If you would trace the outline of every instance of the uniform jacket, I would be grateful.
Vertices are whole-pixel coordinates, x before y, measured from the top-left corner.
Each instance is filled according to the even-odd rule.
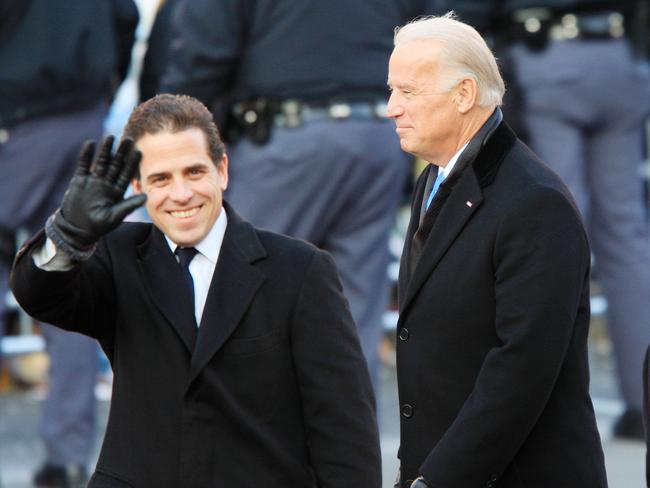
[[[564,185],[514,134],[505,123],[500,124],[473,161],[469,161],[451,191],[443,184],[433,200],[432,209],[438,208],[434,223],[425,218],[422,225],[428,232],[419,261],[413,265],[413,275],[409,276],[410,245],[418,224],[428,168],[417,183],[400,272],[397,359],[401,428],[401,476],[403,488],[420,473],[435,488],[497,487],[502,488],[600,488],[606,486],[603,455],[588,388],[587,339],[589,320],[589,285],[590,251],[581,220]]]
[[[21,122],[46,115],[83,109],[92,106],[102,99],[109,100],[127,74],[139,16],[134,0],[68,0],[64,2],[53,2],[49,0],[3,0],[0,4],[0,111],[0,127],[12,126]]]
[[[422,15],[431,13],[437,0],[366,0],[362,1],[330,0],[325,4],[319,0],[302,0],[298,3],[293,0],[195,0],[180,3],[174,17],[170,63],[162,79],[161,91],[192,95],[208,105],[231,97],[234,102],[262,97],[274,100],[298,99],[322,104],[332,101],[365,101],[386,100],[388,93],[386,84],[388,60],[393,46],[393,29]]]
[[[46,272],[34,266],[31,251],[44,240],[41,232],[19,251],[11,279],[13,291],[24,309],[37,318],[97,338],[110,360],[114,374],[113,394],[107,430],[91,488],[116,487],[306,487],[381,487],[381,469],[373,396],[367,369],[333,263],[328,255],[303,242],[252,228],[227,206],[228,224],[198,332],[189,298],[179,292],[183,285],[181,270],[161,232],[150,224],[126,223],[101,240],[93,257],[67,272]]]

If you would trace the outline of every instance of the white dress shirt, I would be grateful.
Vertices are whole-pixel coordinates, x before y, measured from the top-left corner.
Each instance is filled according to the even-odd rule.
[[[206,237],[196,245],[194,247],[198,252],[190,262],[189,269],[194,285],[194,296],[195,316],[197,325],[200,324],[209,289],[222,245],[227,225],[227,218],[225,210],[222,207],[219,217]],[[166,240],[173,254],[178,246],[178,245],[165,235]]]
[[[468,142],[459,149],[453,156],[448,163],[443,169],[444,176],[445,180],[451,172],[463,151],[465,150],[469,143],[470,142]]]

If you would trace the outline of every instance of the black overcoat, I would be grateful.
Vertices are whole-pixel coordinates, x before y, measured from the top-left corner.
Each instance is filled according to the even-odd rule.
[[[415,263],[411,243],[418,226],[426,173],[418,181],[400,272],[397,359],[401,429],[401,466],[402,486],[421,473],[433,488],[497,487],[502,488],[598,488],[606,486],[603,455],[588,387],[587,335],[590,316],[589,303],[590,250],[583,225],[566,187],[514,134],[505,123],[501,123],[473,161],[469,161],[450,191],[443,183],[431,206],[438,218],[422,220],[425,236],[420,259]]]
[[[310,487],[381,487],[381,468],[373,394],[356,333],[331,257],[307,243],[259,230],[242,220],[226,204],[228,223],[198,333],[189,299],[182,292],[182,273],[161,232],[150,224],[126,223],[101,240],[92,258],[65,272],[43,271],[35,266],[30,252],[44,241],[42,232],[21,248],[14,266],[11,286],[22,307],[38,319],[97,338],[107,354],[114,372],[113,395],[104,443],[90,487],[219,487]]]

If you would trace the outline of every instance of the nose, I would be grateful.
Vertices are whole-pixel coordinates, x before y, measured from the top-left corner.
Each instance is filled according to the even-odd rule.
[[[403,106],[399,103],[397,93],[394,91],[392,91],[388,101],[386,115],[390,118],[395,118],[403,114],[404,112]]]
[[[190,186],[184,179],[180,178],[173,179],[169,195],[171,199],[177,202],[183,203],[188,201],[193,197],[193,192]]]

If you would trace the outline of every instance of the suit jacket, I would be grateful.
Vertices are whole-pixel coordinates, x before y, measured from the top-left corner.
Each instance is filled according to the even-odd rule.
[[[113,394],[105,439],[90,487],[311,487],[381,487],[381,470],[373,392],[355,329],[330,256],[306,243],[253,228],[226,205],[229,220],[199,329],[195,328],[190,298],[179,292],[183,285],[181,270],[160,231],[150,224],[127,223],[100,240],[94,257],[65,272],[48,272],[35,267],[30,252],[44,241],[42,231],[19,251],[11,278],[12,288],[21,305],[36,318],[98,339],[111,362],[114,373]]]
[[[421,225],[425,234],[421,255],[410,276],[411,242],[416,233],[427,171],[418,179],[400,272],[397,360],[401,429],[401,487],[420,474],[435,488],[497,487],[502,488],[598,488],[606,486],[603,455],[588,389],[587,335],[590,316],[589,305],[590,251],[583,225],[566,187],[514,134],[504,122],[500,124],[472,161],[466,161],[451,189],[443,183],[432,204],[434,217],[426,215]]]

